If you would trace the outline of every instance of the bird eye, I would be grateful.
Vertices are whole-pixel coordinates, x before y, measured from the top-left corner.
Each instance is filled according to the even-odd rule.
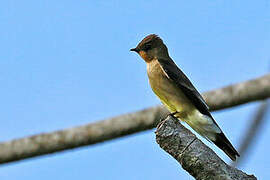
[[[145,44],[144,49],[144,51],[147,51],[151,49],[151,44],[147,43],[149,44]]]

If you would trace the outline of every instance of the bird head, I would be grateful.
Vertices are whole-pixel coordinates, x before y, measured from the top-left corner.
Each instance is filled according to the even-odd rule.
[[[138,53],[145,61],[146,62],[150,62],[154,59],[168,56],[168,51],[166,46],[163,42],[161,38],[154,34],[152,34],[147,36],[136,46],[138,47],[130,49],[130,51],[134,51]]]

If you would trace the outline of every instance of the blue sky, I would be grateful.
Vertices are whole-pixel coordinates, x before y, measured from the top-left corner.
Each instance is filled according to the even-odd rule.
[[[167,45],[171,56],[201,92],[261,76],[269,70],[270,53],[270,1],[235,1],[231,0],[205,1],[172,1],[165,3],[161,1],[97,1],[67,0],[49,1],[28,0],[24,1],[14,0],[3,0],[0,4],[0,39],[1,43],[0,78],[1,85],[0,92],[0,116],[1,120],[0,133],[0,140],[5,141],[15,138],[71,127],[146,108],[160,103],[151,91],[147,81],[145,63],[134,53],[129,52],[143,37],[151,33],[157,33]],[[112,179],[180,179],[192,179],[177,163],[174,159],[161,150],[155,142],[154,130],[151,130],[105,143],[32,159],[2,166],[0,170],[1,180],[11,180],[24,179],[31,180],[89,178],[97,180]],[[259,103],[255,103],[213,113],[215,118],[234,145],[238,147],[243,132],[248,126],[249,120]],[[268,156],[270,129],[268,124],[261,128],[261,132],[245,160],[239,168],[249,173],[254,173],[260,180],[270,176],[269,168],[270,160]],[[210,145],[227,163],[229,159],[219,150]]]

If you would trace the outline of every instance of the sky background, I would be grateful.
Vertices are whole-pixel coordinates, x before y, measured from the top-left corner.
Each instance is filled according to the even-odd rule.
[[[88,123],[160,104],[149,87],[146,72],[146,65],[138,55],[128,50],[133,47],[145,36],[152,33],[158,34],[167,45],[171,56],[191,80],[200,92],[210,90],[261,76],[269,70],[270,58],[270,1],[233,0],[201,1],[147,1],[122,1],[104,0],[100,1],[70,0],[45,1],[37,0],[1,0],[0,5],[0,80],[1,84],[0,93],[0,142],[44,132],[49,132]],[[151,130],[100,144],[4,165],[0,167],[0,180],[13,180],[24,179],[31,180],[64,179],[68,180],[89,178],[97,180],[114,179],[120,180],[155,179],[193,179],[180,167],[176,161],[162,150],[155,142],[154,130]],[[237,149],[244,131],[248,127],[250,118],[260,103],[253,103],[213,113],[214,117]],[[254,174],[260,179],[265,179],[270,177],[269,138],[270,134],[269,121],[267,121],[256,141],[239,168],[250,174]],[[212,145],[211,146],[225,162],[230,162],[226,155]]]

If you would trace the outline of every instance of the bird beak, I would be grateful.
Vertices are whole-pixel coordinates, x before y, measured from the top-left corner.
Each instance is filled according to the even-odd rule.
[[[140,50],[136,48],[132,48],[131,50],[130,48],[130,51],[134,51],[138,53],[139,51]]]

